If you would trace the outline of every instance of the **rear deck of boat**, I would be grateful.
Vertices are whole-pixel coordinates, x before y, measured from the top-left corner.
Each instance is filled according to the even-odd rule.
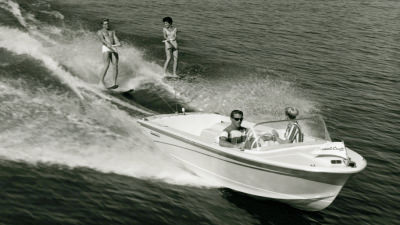
[[[217,114],[195,113],[186,114],[164,115],[154,116],[149,118],[152,122],[162,127],[168,127],[181,132],[196,136],[202,140],[209,143],[215,143],[217,139],[223,130],[225,128],[230,125],[230,121],[229,117]],[[244,121],[243,124],[244,127],[249,127],[254,124],[249,122]]]

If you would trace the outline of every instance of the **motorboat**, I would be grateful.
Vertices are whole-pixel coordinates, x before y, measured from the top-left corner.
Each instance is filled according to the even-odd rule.
[[[261,122],[253,122],[243,121],[242,126],[247,128],[247,134],[245,148],[238,148],[220,147],[219,142],[219,136],[226,127],[230,125],[230,117],[214,113],[194,112],[196,113],[183,113],[155,115],[137,120],[145,132],[161,150],[167,152],[198,175],[213,179],[223,186],[236,191],[259,197],[271,199],[286,203],[296,208],[308,211],[319,211],[329,206],[334,200],[350,176],[363,170],[367,164],[366,160],[359,154],[345,146],[342,141],[332,141],[321,116],[316,116],[296,119],[304,137],[301,143],[279,143],[264,137],[271,136],[273,129],[283,138],[287,126],[290,121],[286,120]]]

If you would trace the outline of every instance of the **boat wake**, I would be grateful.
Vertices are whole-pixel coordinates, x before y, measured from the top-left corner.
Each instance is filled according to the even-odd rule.
[[[97,88],[101,64],[100,45],[94,33],[79,28],[73,30],[65,26],[50,25],[35,18],[34,14],[22,8],[16,3],[10,0],[0,0],[0,10],[4,10],[14,17],[18,23],[15,27],[0,25],[0,51],[7,55],[0,67],[0,72],[5,75],[0,78],[0,86],[2,105],[0,117],[7,122],[0,125],[1,129],[0,157],[12,160],[21,160],[33,163],[41,162],[67,165],[73,167],[82,166],[105,172],[110,172],[137,177],[161,179],[172,183],[213,186],[218,184],[200,179],[169,157],[160,153],[156,147],[141,131],[135,120],[145,115],[155,114],[153,110],[142,106],[138,99],[125,99],[122,95],[110,93]],[[243,109],[247,118],[267,118],[280,116],[284,106],[293,105],[305,113],[313,108],[313,104],[298,95],[291,84],[275,80],[263,75],[244,75],[242,79],[234,79],[230,76],[209,79],[202,77],[188,77],[171,81],[164,80],[162,76],[162,68],[156,63],[145,60],[144,53],[129,43],[125,43],[119,50],[121,57],[119,63],[120,75],[117,80],[122,90],[135,89],[135,92],[146,91],[162,99],[161,104],[170,104],[163,98],[169,98],[186,106],[195,111],[212,111],[228,115],[233,108]],[[64,15],[56,11],[49,11],[45,14],[52,16],[59,24],[63,24]]]
[[[0,80],[0,97],[2,104],[0,115],[2,121],[8,121],[0,124],[0,157],[7,160],[65,165],[71,167],[85,167],[107,173],[114,173],[146,179],[155,179],[181,185],[212,186],[216,185],[198,177],[167,155],[162,154],[152,142],[143,135],[135,120],[141,116],[155,113],[130,101],[127,101],[115,94],[111,94],[96,87],[98,80],[98,69],[101,64],[98,49],[98,42],[92,34],[86,33],[81,36],[67,40],[57,34],[57,29],[47,28],[31,15],[21,11],[17,3],[10,1],[0,1],[0,7],[14,15],[24,29],[0,26],[0,49],[2,54],[6,54],[7,61],[1,65],[0,72],[5,75]],[[120,78],[123,88],[134,88],[139,91],[143,84],[150,83],[157,85],[172,93],[173,88],[162,82],[160,66],[142,59],[142,53],[128,45],[120,50],[126,59],[120,61],[122,74]],[[128,62],[128,58],[135,59],[136,63]],[[121,106],[130,110],[125,111]],[[52,88],[55,84],[59,88]]]

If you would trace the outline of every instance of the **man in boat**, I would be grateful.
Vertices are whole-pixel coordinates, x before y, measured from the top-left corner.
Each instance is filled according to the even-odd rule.
[[[243,119],[243,112],[239,110],[233,110],[230,115],[231,123],[228,127],[226,127],[220,135],[219,138],[219,145],[223,147],[229,147],[244,148],[244,144],[246,139],[246,136],[247,128],[241,126]]]
[[[299,110],[293,107],[286,107],[285,110],[286,117],[289,121],[290,120],[285,133],[284,135],[284,139],[280,138],[278,133],[276,130],[272,130],[272,133],[277,142],[281,144],[303,142],[304,135],[303,134],[296,118],[299,114]]]
[[[117,82],[118,70],[118,62],[119,58],[118,53],[116,47],[122,46],[121,45],[114,31],[109,28],[109,19],[103,19],[102,24],[102,29],[97,32],[97,34],[102,44],[103,66],[101,73],[101,83],[105,88],[110,89],[114,89],[118,88]],[[105,77],[109,67],[111,61],[114,75],[114,83],[111,87],[106,87],[105,81]]]
[[[255,140],[253,136],[249,134],[249,138],[247,141],[247,135],[249,130],[246,128],[241,126],[243,119],[243,112],[239,110],[233,110],[230,115],[231,123],[228,127],[225,128],[219,137],[219,146],[225,147],[238,148],[242,150],[246,149],[250,149],[253,144]],[[274,135],[270,136],[262,136],[262,140],[265,141],[274,140]]]

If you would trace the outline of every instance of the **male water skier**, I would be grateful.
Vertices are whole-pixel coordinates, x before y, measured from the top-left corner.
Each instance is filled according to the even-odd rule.
[[[276,130],[272,130],[272,133],[276,139],[277,142],[281,144],[303,142],[304,135],[303,134],[296,118],[297,117],[299,113],[298,109],[297,109],[293,107],[287,107],[286,109],[285,107],[285,112],[286,118],[290,120],[285,133],[284,135],[284,139],[280,138],[278,133]]]
[[[110,31],[109,23],[109,19],[103,19],[102,24],[102,29],[97,32],[99,38],[102,44],[103,64],[103,68],[101,72],[101,81],[100,81],[103,86],[108,89],[114,89],[118,88],[117,82],[118,72],[118,62],[119,58],[118,53],[116,47],[121,46],[120,42],[115,33],[115,31],[111,30]],[[114,76],[114,85],[110,87],[106,87],[105,81],[105,77],[107,73],[110,63],[111,62],[113,70]]]

